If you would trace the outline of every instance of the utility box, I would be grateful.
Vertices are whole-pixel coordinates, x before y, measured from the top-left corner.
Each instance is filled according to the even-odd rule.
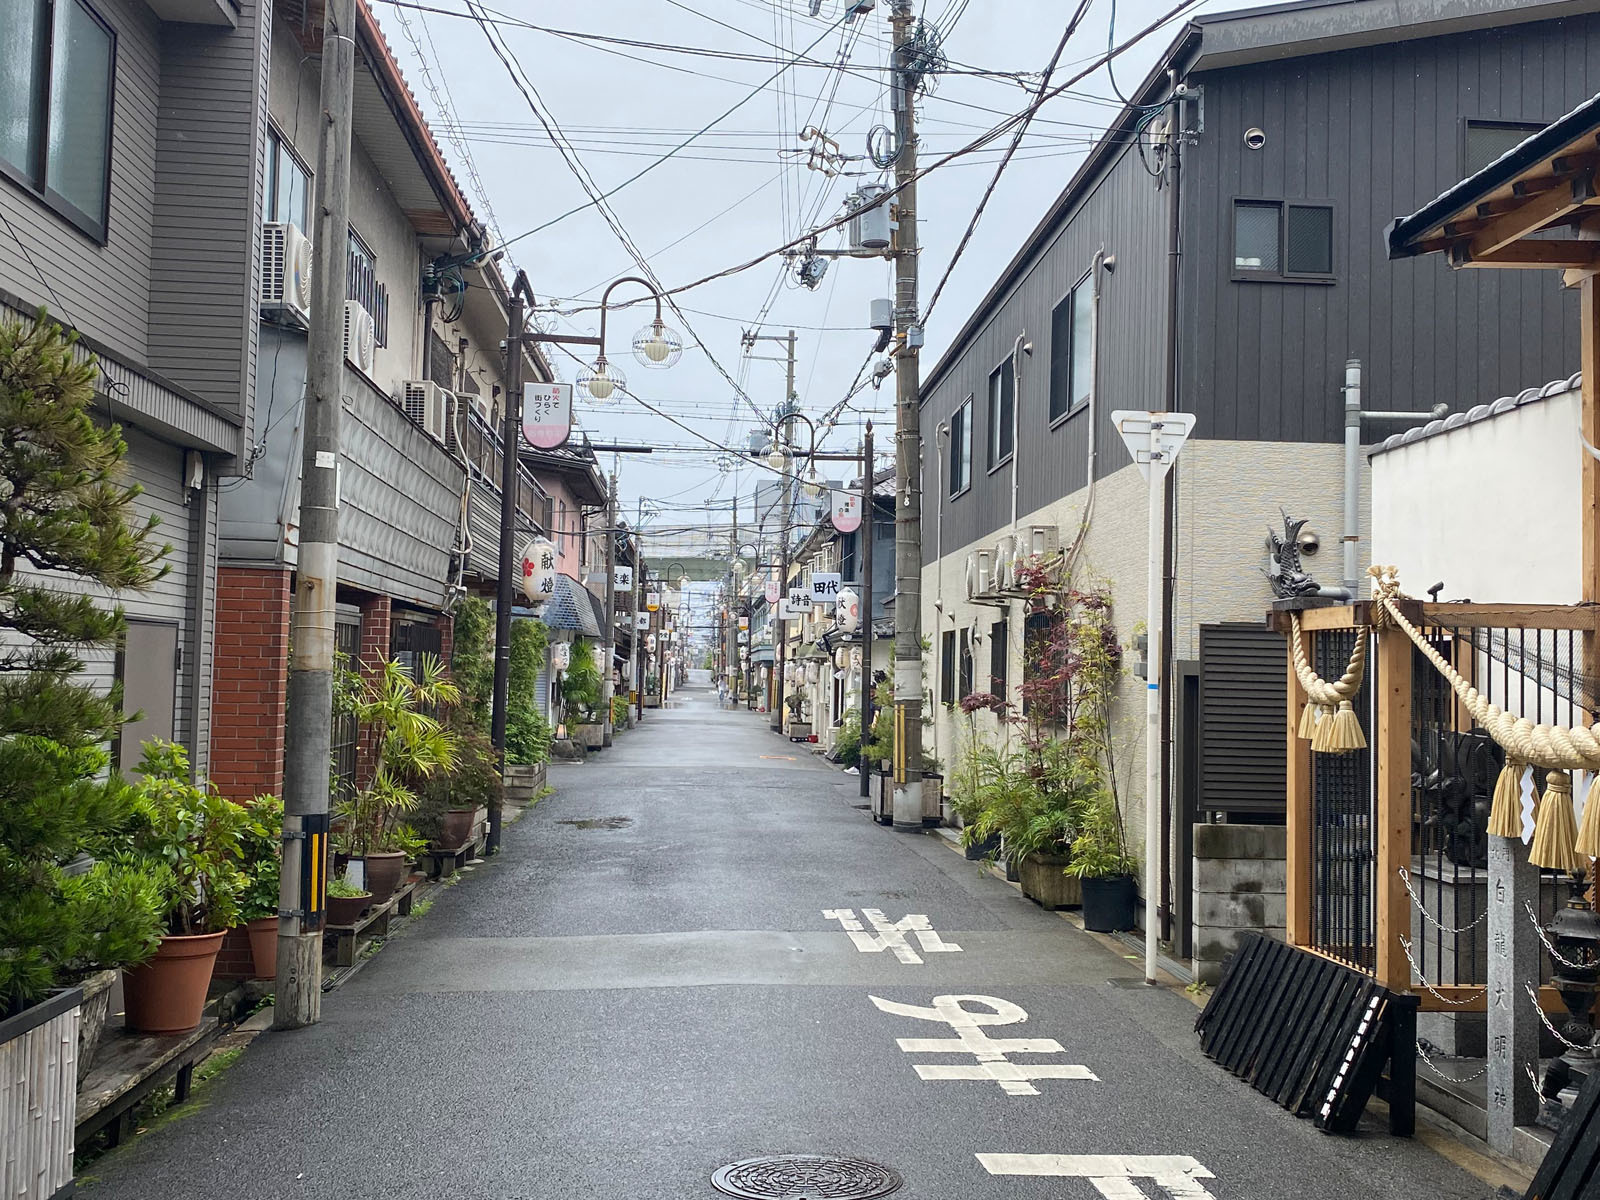
[[[885,198],[888,189],[881,185],[873,184],[864,186],[851,196],[848,202],[850,206],[849,237],[852,250],[859,252],[878,252],[888,248],[891,240],[891,226],[888,202]]]
[[[879,332],[892,330],[894,325],[893,306],[893,300],[886,298],[875,298],[870,303],[870,328]]]

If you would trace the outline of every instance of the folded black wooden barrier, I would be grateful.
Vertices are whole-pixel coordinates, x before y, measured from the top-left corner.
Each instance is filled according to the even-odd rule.
[[[1416,996],[1391,992],[1360,972],[1326,958],[1254,933],[1245,934],[1195,1025],[1204,1054],[1297,1116],[1312,1116],[1317,1127],[1328,1132],[1353,1132],[1369,1098],[1376,1092],[1390,1103],[1390,1132],[1408,1137],[1414,1129]]]
[[[1555,1140],[1543,1160],[1525,1196],[1525,1200],[1586,1200],[1600,1192],[1600,1071],[1591,1070],[1572,1107],[1565,1117]]]

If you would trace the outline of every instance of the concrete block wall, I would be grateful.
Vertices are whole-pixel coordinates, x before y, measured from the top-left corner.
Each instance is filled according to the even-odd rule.
[[[1194,969],[1196,981],[1214,984],[1220,979],[1223,962],[1245,931],[1259,931],[1281,940],[1286,934],[1286,830],[1280,826],[1198,824],[1194,825]]]

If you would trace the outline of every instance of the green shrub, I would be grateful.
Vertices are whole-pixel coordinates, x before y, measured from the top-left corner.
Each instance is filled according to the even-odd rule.
[[[599,710],[601,705],[603,679],[599,666],[595,661],[594,642],[579,637],[572,645],[570,662],[562,681],[562,694],[570,719],[583,723],[596,723],[599,719]]]
[[[836,731],[833,746],[833,752],[838,761],[848,766],[854,766],[860,761],[861,737],[860,711],[856,709],[848,709],[844,714]]]
[[[453,614],[453,644],[450,664],[452,680],[461,691],[461,703],[479,728],[486,728],[490,725],[494,671],[493,653],[494,621],[492,609],[484,598],[468,595],[460,601]]]
[[[413,780],[411,785],[418,802],[407,815],[408,822],[421,838],[435,843],[441,835],[444,815],[448,810],[498,806],[503,800],[503,788],[494,748],[488,737],[465,721],[462,715],[456,718],[457,759],[455,769],[449,775],[435,773]],[[510,727],[508,723],[508,758],[510,754]]]
[[[551,730],[537,703],[537,682],[548,644],[548,631],[541,621],[519,618],[513,622],[511,631],[507,705],[506,758],[507,763],[522,765],[548,761]]]
[[[276,915],[279,909],[280,891],[283,809],[282,801],[271,795],[261,795],[244,805],[247,815],[247,822],[241,837],[241,855],[248,880],[241,898],[241,920],[248,921]]]

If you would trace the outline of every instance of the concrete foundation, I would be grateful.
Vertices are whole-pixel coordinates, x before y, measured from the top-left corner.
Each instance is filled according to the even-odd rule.
[[[1195,884],[1193,971],[1196,981],[1214,984],[1220,979],[1224,959],[1235,949],[1242,933],[1256,930],[1281,940],[1286,934],[1286,830],[1279,826],[1196,824],[1194,828]]]

